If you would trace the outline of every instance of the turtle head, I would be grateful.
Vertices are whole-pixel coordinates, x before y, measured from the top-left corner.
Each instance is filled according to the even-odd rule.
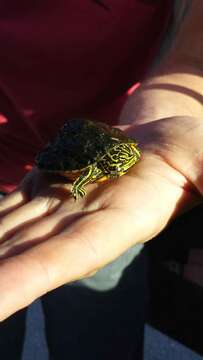
[[[125,143],[121,142],[112,147],[112,148],[108,149],[104,157],[103,156],[101,167],[103,168],[104,172],[109,174],[110,176],[115,177],[113,176],[118,177],[125,174],[128,170],[132,166],[139,161],[140,157],[140,151],[136,143],[132,142],[127,142]]]

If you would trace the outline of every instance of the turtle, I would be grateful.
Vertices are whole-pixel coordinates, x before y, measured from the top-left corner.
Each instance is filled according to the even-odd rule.
[[[76,200],[86,195],[85,187],[88,183],[95,182],[99,182],[110,179],[119,177],[123,175],[140,159],[141,153],[135,140],[127,136],[119,129],[101,122],[98,122],[88,119],[75,118],[77,119],[71,119],[65,122],[56,135],[36,156],[35,161],[36,166],[41,170],[46,172],[50,172],[61,175],[72,182],[71,193]]]

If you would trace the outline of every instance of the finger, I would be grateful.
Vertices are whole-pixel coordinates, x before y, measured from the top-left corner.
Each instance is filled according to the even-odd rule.
[[[24,178],[16,190],[4,196],[0,201],[0,217],[4,216],[8,213],[16,209],[24,204],[30,200],[30,195],[29,197],[30,190],[30,186],[32,179],[33,175],[30,171]]]
[[[21,190],[17,190],[5,196],[4,197],[0,199],[0,215],[1,217],[21,206],[27,202],[28,201],[28,197],[25,191]]]
[[[46,215],[55,210],[60,203],[60,199],[53,197],[41,196],[37,196],[31,201],[2,217],[0,225],[0,241],[2,242],[11,236],[18,230],[19,230],[27,224],[35,221],[41,217]]]
[[[3,260],[0,264],[0,290],[1,294],[0,301],[0,320],[4,319],[16,311],[26,306],[38,297],[51,290],[67,282],[75,280],[85,276],[94,271],[101,266],[101,259],[98,262],[96,245],[92,245],[91,242],[98,234],[101,234],[101,227],[104,230],[101,221],[103,218],[103,212],[96,217],[92,214],[88,215],[87,220],[83,222],[78,221],[78,225],[71,227],[60,236],[56,236],[24,252],[23,254]],[[112,227],[111,221],[107,213],[108,221],[104,226],[109,224]],[[104,231],[98,238],[104,238]],[[116,235],[113,231],[112,236]],[[111,228],[107,229],[111,232]],[[80,226],[82,230],[80,233]]]
[[[79,211],[75,213],[68,214],[67,208],[64,210],[55,212],[51,215],[47,216],[40,220],[30,225],[18,232],[7,240],[2,243],[0,247],[0,259],[7,257],[16,255],[24,251],[33,246],[42,242],[59,233],[66,227],[86,214],[88,213],[84,211]]]

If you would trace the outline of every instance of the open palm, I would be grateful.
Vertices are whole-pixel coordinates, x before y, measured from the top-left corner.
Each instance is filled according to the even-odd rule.
[[[203,187],[202,167],[203,163],[203,153],[201,148],[203,129],[202,121],[188,117],[176,117],[153,122],[128,129],[128,133],[138,140],[142,153],[142,160],[136,165],[123,177],[100,184],[91,184],[87,187],[88,193],[86,197],[75,202],[69,193],[70,185],[65,184],[62,179],[48,177],[35,169],[25,178],[20,186],[16,191],[2,199],[0,203],[1,226],[0,265],[0,319],[4,319],[16,311],[24,307],[43,294],[65,283],[88,276],[112,261],[130,247],[138,243],[148,241],[161,231],[174,216],[201,201],[201,194]]]

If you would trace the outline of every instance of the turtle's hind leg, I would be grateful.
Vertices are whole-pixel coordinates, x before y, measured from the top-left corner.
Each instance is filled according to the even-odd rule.
[[[97,172],[97,168],[96,168],[95,164],[93,165],[89,165],[74,182],[71,189],[71,192],[76,201],[78,199],[81,197],[84,197],[86,194],[85,185],[95,180],[98,175],[96,177]]]

